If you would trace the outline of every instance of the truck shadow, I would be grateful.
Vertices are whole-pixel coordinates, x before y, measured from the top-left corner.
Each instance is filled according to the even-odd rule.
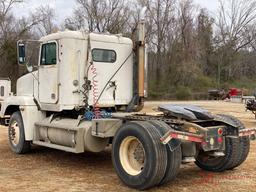
[[[40,182],[41,178],[48,179],[49,182],[59,182],[60,187],[71,185],[78,188],[85,187],[91,188],[94,183],[97,183],[96,189],[100,191],[104,190],[113,191],[133,191],[123,184],[117,176],[112,164],[111,157],[111,149],[109,146],[104,152],[96,153],[87,152],[80,154],[75,154],[47,148],[38,146],[33,146],[31,152],[25,155],[17,155],[11,152],[8,147],[7,142],[4,141],[0,149],[2,162],[0,166],[7,177],[13,177],[17,174],[27,174],[25,178],[29,181],[35,181]],[[227,171],[222,173],[214,173],[203,171],[192,163],[183,165],[182,166],[178,175],[173,181],[160,187],[156,187],[148,191],[205,191],[206,188],[209,191],[223,191],[223,187],[228,184],[244,187],[246,182],[251,182],[251,178],[244,177],[244,172],[250,171],[253,167],[249,170],[244,168],[231,171]],[[30,174],[35,177],[30,178]]]
[[[49,163],[53,165],[57,165],[59,169],[66,168],[73,170],[77,170],[81,171],[85,173],[92,169],[95,174],[100,173],[104,174],[106,176],[108,175],[115,178],[115,182],[119,185],[122,185],[116,174],[112,165],[111,158],[111,148],[109,147],[104,151],[99,153],[95,153],[87,152],[81,154],[77,154],[69,153],[47,148],[35,146],[32,151],[29,155],[34,156],[40,157],[41,161]],[[175,180],[165,185],[158,188],[159,190],[172,187],[184,187],[205,186],[216,187],[216,185],[220,185],[224,182],[234,183],[239,182],[236,180],[243,181],[251,179],[249,178],[243,177],[238,169],[227,171],[220,173],[216,173],[204,171],[197,167],[194,163],[182,165],[180,171]]]
[[[109,147],[105,150],[102,152],[98,153],[86,152],[78,154],[71,153],[48,148],[39,146],[34,146],[29,154],[29,155],[34,156],[42,156],[46,158],[47,161],[49,160],[53,162],[55,161],[58,162],[61,158],[62,163],[73,165],[73,164],[78,165],[78,163],[81,163],[80,167],[86,164],[96,164],[99,166],[103,165],[101,164],[106,164],[111,163],[111,148]],[[48,160],[46,157],[50,158]]]

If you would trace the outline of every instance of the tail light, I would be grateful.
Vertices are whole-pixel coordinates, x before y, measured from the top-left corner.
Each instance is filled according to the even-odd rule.
[[[221,137],[218,138],[218,143],[222,143],[223,142],[223,138]]]
[[[218,129],[218,134],[221,135],[223,134],[223,129],[221,128]]]

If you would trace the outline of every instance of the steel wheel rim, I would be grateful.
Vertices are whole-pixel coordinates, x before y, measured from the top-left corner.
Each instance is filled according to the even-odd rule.
[[[137,138],[133,136],[129,136],[123,140],[120,146],[119,154],[120,158],[120,161],[123,168],[128,174],[134,176],[139,175],[142,171],[144,167],[145,161],[145,152],[144,148],[142,144]]]
[[[20,131],[19,126],[17,121],[15,121],[11,123],[10,128],[10,135],[11,143],[15,146],[17,146],[19,144],[20,136]]]

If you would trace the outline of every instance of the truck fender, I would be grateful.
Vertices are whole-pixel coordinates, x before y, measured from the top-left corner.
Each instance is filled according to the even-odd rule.
[[[5,118],[6,116],[10,116],[16,111],[20,111],[22,116],[24,126],[25,138],[28,141],[32,141],[34,137],[34,132],[35,122],[37,122],[41,120],[47,115],[44,114],[46,113],[39,110],[37,105],[35,102],[33,97],[25,96],[11,96],[6,99],[2,104],[1,108],[0,115],[1,118]]]

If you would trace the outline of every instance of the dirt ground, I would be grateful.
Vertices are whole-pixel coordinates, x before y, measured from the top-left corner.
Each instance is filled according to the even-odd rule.
[[[111,153],[109,149],[104,152],[97,154],[90,153],[78,154],[73,154],[45,148],[41,147],[34,147],[31,153],[19,156],[12,153],[9,149],[7,139],[7,127],[0,127],[0,192],[17,191],[27,192],[41,191],[39,192],[50,191],[54,192],[63,191],[70,191],[75,192],[82,191],[86,192],[95,191],[134,191],[121,183],[116,174],[113,168],[111,160]],[[256,191],[256,142],[252,142],[249,157],[243,165],[231,171],[227,171],[223,173],[214,173],[206,172],[201,170],[193,164],[182,165],[180,172],[175,180],[167,185],[152,189],[149,191],[167,192],[165,191],[176,192],[187,192],[191,191],[204,192],[222,192],[237,191],[241,192],[250,191]],[[223,113],[233,115],[237,117],[245,123],[248,128],[256,127],[256,121],[250,112],[245,112],[245,108],[243,104],[237,104],[226,102],[186,102],[207,108],[214,113]],[[149,111],[156,106],[168,102],[148,102],[145,107],[145,111]]]

